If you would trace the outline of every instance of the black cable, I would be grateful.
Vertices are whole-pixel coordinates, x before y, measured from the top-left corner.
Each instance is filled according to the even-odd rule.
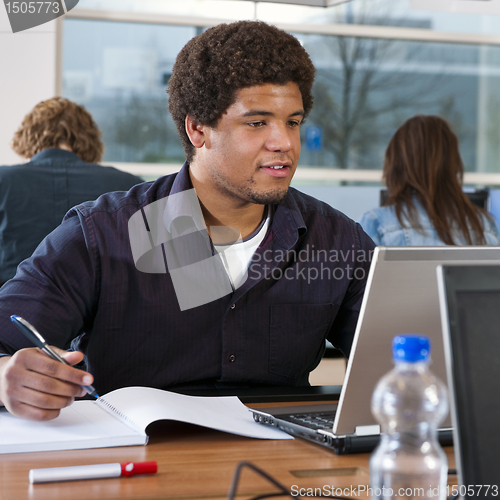
[[[250,462],[246,461],[240,461],[237,465],[234,473],[232,482],[229,490],[227,500],[234,500],[240,478],[241,470],[245,467],[249,468],[266,479],[272,484],[281,490],[281,495],[285,495],[294,498],[285,486],[270,475],[262,469]],[[258,498],[265,498],[265,496],[255,497],[255,500]],[[271,496],[276,496],[276,494],[271,494]]]
[[[240,461],[236,467],[228,494],[227,500],[234,500],[235,498],[240,478],[242,469],[247,467],[257,474],[264,478],[281,491],[277,491],[279,492],[260,494],[249,499],[250,500],[261,500],[275,497],[286,496],[295,499],[300,499],[304,497],[297,495],[293,495],[289,489],[272,476],[262,469],[251,462],[245,461]],[[325,498],[339,500],[353,500],[353,498],[329,495],[315,495],[315,498]],[[459,495],[458,492],[449,496],[446,500],[456,500]],[[453,475],[457,473],[455,469],[448,469],[448,475]]]
[[[247,467],[259,475],[266,479],[280,490],[279,492],[263,494],[260,494],[251,498],[250,500],[260,500],[268,498],[283,496],[287,496],[293,499],[299,499],[304,498],[298,495],[293,495],[289,489],[265,471],[249,461],[240,461],[236,467],[228,494],[227,500],[234,500],[238,486],[241,472],[244,467]],[[322,495],[316,495],[315,498],[326,498],[340,500],[352,500],[352,498],[335,496],[330,495],[326,496]]]

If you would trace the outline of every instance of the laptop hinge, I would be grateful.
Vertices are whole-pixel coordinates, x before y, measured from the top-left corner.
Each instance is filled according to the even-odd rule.
[[[355,431],[355,435],[359,436],[378,435],[380,434],[380,425],[366,425],[362,426],[356,426]]]

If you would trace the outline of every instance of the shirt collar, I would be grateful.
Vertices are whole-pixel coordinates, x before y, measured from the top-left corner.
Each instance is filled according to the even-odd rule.
[[[289,188],[287,195],[283,201],[277,205],[272,222],[273,237],[277,246],[287,250],[291,248],[297,243],[299,236],[303,235],[308,231],[295,197],[295,188]]]
[[[175,178],[164,211],[164,222],[168,231],[171,232],[174,228],[176,233],[183,233],[187,228],[197,229],[200,231],[206,231],[206,227],[199,201],[190,179],[189,172],[189,164],[185,162]]]
[[[72,158],[77,157],[76,153],[58,148],[47,148],[37,153],[32,157],[30,161],[38,160],[42,160],[46,158],[55,158],[53,157],[60,158]]]
[[[173,194],[179,193],[193,188],[191,180],[189,174],[189,166],[186,160],[181,168],[177,174],[173,183],[170,193]]]

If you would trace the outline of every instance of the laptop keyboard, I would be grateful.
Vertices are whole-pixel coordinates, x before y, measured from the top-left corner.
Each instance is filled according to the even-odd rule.
[[[284,415],[280,415],[281,419],[289,421],[293,423],[299,424],[314,430],[322,429],[329,430],[333,427],[335,416],[335,411],[330,412],[314,413],[307,413]]]

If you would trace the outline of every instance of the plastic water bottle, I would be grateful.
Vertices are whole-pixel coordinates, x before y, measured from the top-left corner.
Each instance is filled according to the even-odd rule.
[[[437,429],[447,414],[448,408],[447,392],[444,384],[429,371],[430,349],[430,342],[427,337],[414,335],[399,335],[393,339],[393,358],[396,366],[378,382],[372,398],[372,412],[381,426],[381,441],[369,459],[371,497],[377,499],[408,499],[422,500],[427,499],[442,500],[446,499],[447,473],[448,469],[447,458],[437,439]]]

